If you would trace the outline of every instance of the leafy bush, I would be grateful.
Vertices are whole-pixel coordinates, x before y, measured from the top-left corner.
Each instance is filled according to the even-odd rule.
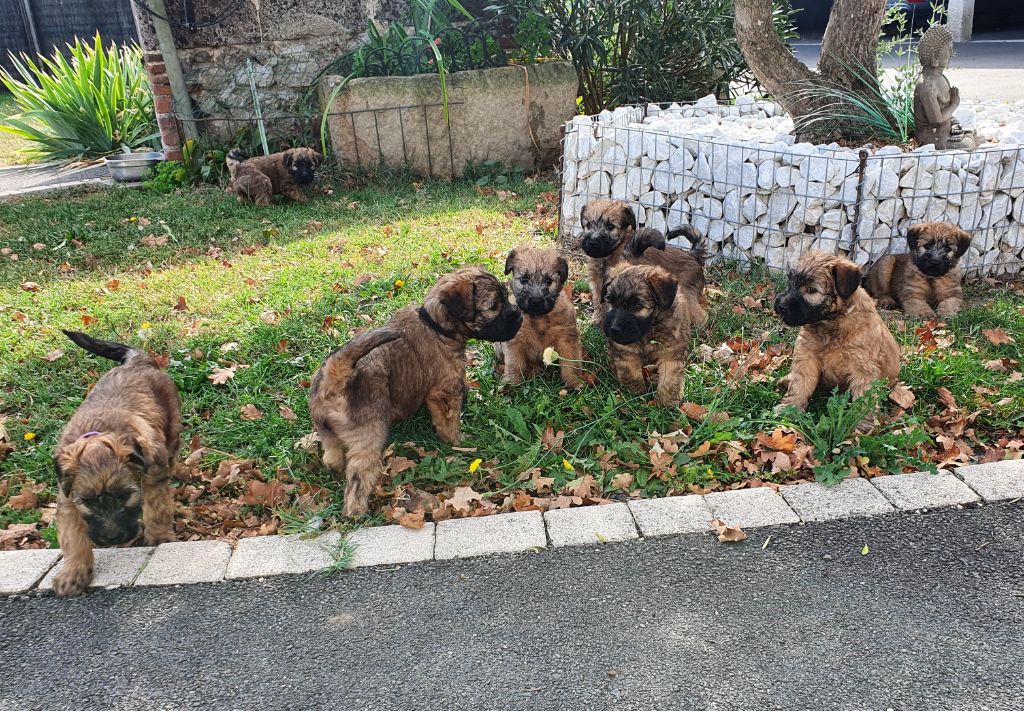
[[[159,192],[171,192],[182,187],[204,183],[223,183],[226,177],[225,154],[224,150],[213,148],[205,148],[191,139],[187,139],[182,147],[183,161],[165,161],[157,164],[144,182],[144,187]]]
[[[545,56],[558,56],[572,60],[579,76],[584,111],[591,113],[625,104],[691,100],[710,93],[725,97],[737,86],[745,92],[757,86],[734,37],[732,0],[620,0],[604,3],[587,0],[501,0],[486,10],[495,18],[516,28],[512,35],[518,47],[518,59],[529,62]],[[776,0],[773,4],[775,30],[785,41],[795,36],[789,0]]]
[[[22,137],[35,144],[24,150],[37,159],[60,160],[96,157],[149,145],[158,135],[150,90],[139,47],[133,46],[104,48],[98,33],[91,45],[78,40],[67,48],[67,55],[55,50],[51,57],[41,57],[38,63],[24,54],[18,58],[12,57],[15,72],[0,69],[0,80],[13,96],[19,113],[7,118],[0,126],[0,130]]]
[[[474,180],[476,184],[481,187],[492,185],[505,185],[512,181],[521,180],[523,176],[522,169],[515,168],[509,169],[500,161],[490,159],[467,164],[465,171],[465,177]]]

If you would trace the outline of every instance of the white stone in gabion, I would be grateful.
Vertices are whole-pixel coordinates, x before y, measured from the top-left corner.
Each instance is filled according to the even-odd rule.
[[[657,161],[667,160],[671,155],[673,151],[673,147],[667,136],[658,135],[649,136],[644,143],[644,154]]]
[[[882,198],[896,197],[900,184],[900,177],[892,165],[886,164],[880,170],[879,174],[877,195]]]
[[[691,170],[694,166],[696,161],[693,155],[684,146],[673,151],[668,158],[668,166],[671,171],[676,173],[680,173]]]
[[[666,203],[665,195],[659,191],[653,190],[643,194],[638,198],[638,202],[641,206],[655,208],[660,208]]]
[[[903,201],[896,199],[882,200],[878,205],[876,212],[878,219],[891,225],[901,220],[906,213]]]
[[[684,191],[684,176],[671,172],[666,161],[658,165],[658,170],[654,171],[651,184],[654,190],[669,194],[678,194]]]
[[[743,199],[741,209],[741,213],[744,219],[748,222],[752,222],[758,217],[764,214],[768,211],[768,201],[760,194],[752,194]]]
[[[705,501],[711,509],[713,517],[724,520],[727,525],[749,528],[800,522],[799,516],[786,504],[783,498],[768,487],[760,487],[712,493],[705,495]]]
[[[717,107],[718,103],[717,98],[714,94],[709,94],[698,99],[694,104],[694,107],[707,108]]]
[[[838,485],[826,486],[816,483],[782,486],[780,492],[787,502],[804,521],[821,521],[877,515],[893,512],[893,507],[866,479],[844,479]]]
[[[651,209],[646,225],[650,228],[658,231],[664,233],[667,231],[667,222],[663,211],[659,210]]]
[[[352,568],[381,565],[395,565],[432,560],[434,555],[435,535],[435,524],[427,523],[420,530],[394,525],[364,528],[354,531],[347,536],[347,541],[354,546]]]
[[[654,499],[632,500],[627,503],[643,537],[653,537],[710,531],[711,510],[700,495],[688,495]]]
[[[839,231],[845,223],[845,214],[843,210],[839,209],[833,209],[824,212],[818,222],[824,228]]]
[[[963,181],[960,176],[953,172],[948,170],[937,170],[934,175],[933,192],[937,195],[945,197],[948,202],[957,205],[961,204],[962,193],[964,188]]]
[[[707,232],[707,237],[711,242],[720,243],[726,240],[734,231],[734,227],[730,222],[723,220],[717,220],[712,222]]]
[[[808,157],[799,167],[800,174],[805,180],[823,183],[828,182],[830,175],[829,158],[825,156],[814,155]]]
[[[329,532],[314,538],[306,538],[296,535],[266,536],[247,538],[239,540],[229,562],[225,575],[226,580],[255,578],[291,574],[301,574],[320,570],[331,565],[335,559],[333,554],[340,540],[340,533]]]
[[[566,139],[566,152],[570,159],[577,161],[589,157],[592,151],[594,142],[593,133],[588,121],[588,126],[577,125],[576,130],[571,131]]]
[[[0,551],[0,594],[14,594],[26,592],[41,579],[45,576],[61,557],[61,551],[57,549],[40,549],[34,550]]]
[[[986,501],[990,502],[1024,498],[1024,460],[1006,460],[998,462],[956,468],[957,475]]]
[[[794,186],[799,176],[799,170],[790,166],[781,166],[775,170],[775,184],[783,188]]]
[[[1001,239],[999,243],[1008,250],[1011,256],[1019,254],[1024,247],[1024,230],[1018,218],[1018,222],[1012,223]],[[1022,198],[1018,198],[1018,203],[1021,199]]]
[[[101,548],[93,550],[95,563],[93,577],[89,585],[89,589],[124,587],[131,586],[145,565],[155,549],[154,547],[141,547],[137,548]],[[46,576],[39,584],[38,590],[52,590],[55,577],[63,570],[65,560],[61,560]]]
[[[628,505],[621,503],[566,509],[549,510],[543,514],[549,539],[553,547],[561,547],[616,542],[638,538],[636,526]]]
[[[817,149],[813,144],[802,142],[790,146],[782,156],[782,161],[783,165],[801,166],[808,157],[817,154]]]
[[[772,188],[775,183],[777,170],[781,168],[772,160],[765,160],[757,165],[757,177],[756,181],[758,189],[767,190]]]
[[[792,191],[784,190],[779,190],[770,195],[768,203],[768,220],[770,224],[776,225],[786,220],[793,211],[797,204],[797,199]]]
[[[997,193],[989,205],[983,209],[980,225],[982,228],[995,226],[1002,219],[1011,214],[1012,208],[1012,202],[1010,196],[1004,193]]]
[[[1024,193],[1024,161],[1018,160],[1013,161],[1009,161],[1004,167],[997,185],[998,189],[1007,193],[1013,198],[1020,198]]]
[[[751,249],[757,237],[757,231],[755,227],[751,226],[740,226],[733,234],[733,241],[736,246],[743,250]]]
[[[873,478],[871,482],[897,509],[910,511],[924,509],[933,509],[978,502],[979,498],[971,489],[952,474],[944,473],[935,474],[925,473],[891,475]]]
[[[587,196],[591,199],[606,197],[610,197],[611,177],[606,171],[599,171],[587,178],[586,189]]]
[[[543,518],[539,511],[525,511],[482,517],[445,520],[436,525],[435,559],[441,560],[526,551],[545,548],[547,544]]]
[[[806,206],[823,206],[825,198],[828,194],[827,184],[819,182],[806,180],[801,176],[797,181],[793,188],[797,201]]]
[[[135,586],[153,586],[218,582],[223,579],[231,554],[231,545],[221,541],[198,541],[194,542],[172,542],[159,545],[146,566],[135,582]]]
[[[708,181],[712,179],[712,172],[710,164],[704,153],[698,153],[695,158],[694,171],[695,176],[700,180]]]

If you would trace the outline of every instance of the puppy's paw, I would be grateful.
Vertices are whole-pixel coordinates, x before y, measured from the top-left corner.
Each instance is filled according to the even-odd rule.
[[[935,311],[939,317],[946,318],[954,316],[960,311],[962,304],[958,301],[948,300],[940,303]]]
[[[54,580],[54,593],[59,597],[68,597],[77,595],[86,590],[92,578],[92,568],[86,565],[66,563],[64,567]]]
[[[343,508],[343,516],[352,519],[359,518],[365,515],[368,509],[368,501],[359,500],[355,497],[346,496]]]
[[[779,379],[776,384],[777,389],[783,392],[787,391],[793,374],[787,374]]]
[[[173,532],[169,530],[155,530],[153,531],[146,531],[143,536],[143,543],[147,546],[155,546],[162,543],[173,542],[177,540]]]

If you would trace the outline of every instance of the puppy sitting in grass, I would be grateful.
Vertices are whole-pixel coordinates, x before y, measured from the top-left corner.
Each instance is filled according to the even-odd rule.
[[[524,315],[522,326],[514,338],[507,342],[495,344],[496,363],[505,362],[503,381],[516,385],[542,367],[543,352],[548,347],[553,348],[560,356],[560,370],[563,381],[568,388],[575,389],[580,385],[577,371],[582,354],[574,307],[570,298],[563,288],[569,274],[568,262],[555,249],[538,249],[526,246],[513,249],[506,259],[505,274],[511,274],[511,290],[516,303]]]
[[[669,231],[668,239],[684,235],[692,246],[688,251],[667,244],[665,235],[654,229],[645,228],[638,230],[635,212],[626,201],[601,199],[588,203],[581,211],[582,236],[580,246],[587,256],[588,274],[594,308],[594,323],[600,325],[603,319],[602,295],[610,272],[622,264],[641,264],[661,267],[676,280],[678,288],[696,297],[698,303],[702,302],[705,283],[703,237],[691,226],[683,226]]]
[[[500,281],[481,267],[466,266],[442,277],[428,292],[421,307],[410,306],[397,311],[385,327],[361,334],[330,355],[311,381],[310,415],[323,447],[324,465],[347,478],[343,512],[348,517],[359,517],[367,512],[370,497],[382,472],[382,456],[391,425],[412,415],[425,404],[440,438],[451,445],[460,443],[460,418],[465,395],[466,343],[469,338],[498,342],[513,339],[522,324],[522,313],[509,301],[507,293]]]
[[[299,147],[266,156],[248,157],[239,149],[231,150],[225,158],[231,181],[230,190],[234,191],[239,203],[250,202],[258,206],[269,206],[272,196],[276,194],[284,195],[297,202],[304,203],[309,202],[302,189],[313,182],[316,169],[322,161],[322,156],[314,150],[306,147]]]
[[[125,546],[140,537],[139,516],[143,522],[142,539],[147,546],[173,540],[173,495],[169,484],[180,445],[180,399],[175,385],[146,352],[118,343],[99,340],[82,333],[64,331],[71,340],[89,352],[121,363],[103,375],[65,427],[53,456],[58,478],[56,522],[65,565],[53,582],[57,596],[71,596],[84,590],[92,579],[94,563],[93,546]]]
[[[861,272],[856,264],[847,259],[812,251],[801,258],[790,276],[787,290],[775,298],[774,309],[787,325],[801,327],[794,348],[791,372],[779,384],[788,387],[778,409],[789,405],[805,411],[811,395],[819,388],[848,390],[854,399],[866,393],[874,381],[884,379],[895,385],[900,373],[900,348],[877,312],[874,300],[861,286]],[[861,422],[861,429],[870,428],[870,422]]]
[[[958,261],[967,252],[972,236],[949,222],[928,222],[911,226],[908,230],[906,238],[910,253],[882,256],[869,271],[865,280],[865,287],[882,308],[899,308],[909,315],[922,318],[949,317],[959,312],[963,304],[961,277]]]
[[[602,299],[606,306],[602,328],[608,340],[608,356],[615,373],[624,387],[635,393],[642,393],[645,389],[643,370],[646,365],[656,365],[658,370],[657,400],[663,406],[675,406],[681,402],[684,376],[692,327],[703,320],[704,314],[694,295],[689,291],[680,289],[676,278],[660,267],[643,265],[625,266],[613,273],[604,288]]]

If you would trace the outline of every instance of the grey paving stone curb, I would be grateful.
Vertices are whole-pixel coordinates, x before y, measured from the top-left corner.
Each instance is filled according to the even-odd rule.
[[[1024,460],[1006,460],[998,462],[960,467],[955,470],[957,475],[987,502],[1010,500],[1024,497]]]
[[[713,518],[711,510],[702,495],[687,495],[653,499],[630,500],[628,504],[642,536],[647,537],[703,532],[711,530],[710,520]]]
[[[89,585],[90,589],[131,586],[149,559],[155,549],[154,547],[141,547],[139,548],[126,548],[94,549],[94,570],[93,579]],[[48,591],[53,589],[53,581],[63,568],[65,560],[61,559],[37,586],[40,591]]]
[[[622,503],[583,507],[571,509],[558,509],[545,512],[543,516],[547,529],[547,533],[553,547],[560,547],[624,541],[639,537],[634,519],[627,504]]]
[[[808,483],[781,487],[780,492],[788,504],[793,508],[803,521],[822,521],[884,514],[893,512],[894,508],[882,494],[864,478],[845,479],[837,485],[828,486],[817,483]]]
[[[539,511],[525,511],[475,518],[454,519],[439,522],[436,527],[435,560],[472,557],[501,553],[511,553],[546,547],[547,543],[543,517]]]
[[[146,566],[135,582],[135,586],[151,586],[219,582],[223,580],[231,555],[231,545],[222,541],[198,541],[194,542],[172,542],[159,545]]]
[[[748,488],[707,494],[704,498],[711,510],[714,518],[722,519],[730,526],[737,526],[743,528],[751,528],[801,522],[800,518],[787,504],[784,498],[768,487]]]
[[[942,508],[978,502],[980,497],[953,474],[941,472],[937,474],[919,472],[877,477],[870,479],[871,483],[899,510],[910,511]]]
[[[57,563],[61,556],[61,551],[54,549],[36,550],[0,551],[0,594],[15,594],[29,591]]]
[[[832,488],[813,483],[780,487],[781,495],[766,487],[620,503],[547,512],[531,511],[429,523],[417,531],[395,525],[355,530],[346,537],[353,547],[352,567],[388,565],[526,551],[549,547],[556,547],[709,531],[711,518],[724,518],[729,525],[747,528],[888,513],[894,510],[913,511],[986,501],[996,502],[1024,498],[1024,460],[1010,460],[988,464],[959,467],[954,474],[911,473],[864,479],[847,479]],[[242,539],[234,549],[223,541],[175,542],[152,548],[96,549],[96,572],[91,587],[173,585],[310,572],[331,565],[335,558],[331,550],[340,541],[340,533],[330,532],[311,540],[277,536]],[[60,568],[60,550],[0,551],[0,594],[20,594],[32,590],[49,591]]]

